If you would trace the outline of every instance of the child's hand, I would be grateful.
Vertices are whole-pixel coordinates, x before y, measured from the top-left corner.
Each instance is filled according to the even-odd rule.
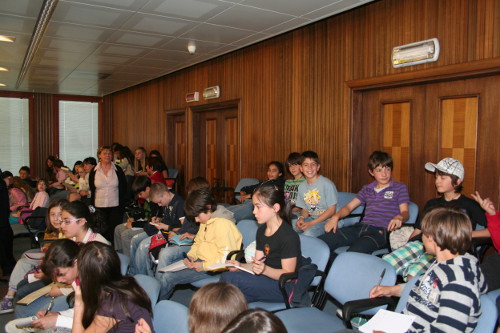
[[[55,286],[51,288],[51,289],[45,296],[53,297],[57,297],[63,295],[59,287]]]
[[[401,227],[403,222],[402,219],[398,218],[393,218],[390,222],[387,228],[388,231],[392,231],[400,228]]]
[[[225,263],[227,264],[231,264],[235,266],[241,266],[241,263],[237,261],[233,260],[226,260]],[[229,271],[238,271],[238,269],[233,267],[228,267]]]
[[[253,272],[257,275],[261,275],[264,271],[266,266],[265,263],[265,259],[258,260],[255,258],[253,258],[252,269]]]
[[[190,239],[194,239],[196,237],[194,236],[196,235],[192,234],[185,232],[187,233],[185,233],[180,236],[180,240],[186,239],[186,238]]]
[[[46,275],[42,272],[44,271],[38,270],[34,273],[34,277],[39,280],[43,279],[45,276]]]
[[[476,190],[475,194],[471,194],[471,195],[475,201],[479,203],[482,209],[486,211],[489,215],[494,215],[496,214],[495,207],[492,201],[488,198],[482,199],[479,192],[477,191]]]
[[[335,216],[333,216],[330,220],[325,223],[324,229],[326,233],[333,231],[335,234],[338,227],[338,218]]]
[[[159,230],[167,230],[168,232],[169,228],[169,225],[165,224],[161,222],[157,223],[156,222],[155,227]]]
[[[46,316],[45,314],[46,310],[41,309],[36,315],[38,319],[31,322],[31,326],[35,327],[36,328],[48,329],[54,327],[55,327],[58,315],[58,313],[54,312],[49,312]]]
[[[147,322],[142,318],[141,317],[135,327],[135,333],[151,333],[152,331]]]

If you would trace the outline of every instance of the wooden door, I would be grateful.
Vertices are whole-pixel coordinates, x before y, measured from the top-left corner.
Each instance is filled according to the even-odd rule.
[[[476,189],[497,201],[499,197],[499,167],[500,157],[498,141],[495,131],[499,126],[499,114],[500,96],[497,92],[500,85],[500,76],[493,76],[481,78],[414,85],[405,87],[374,90],[362,92],[360,99],[361,108],[353,116],[353,190],[356,191],[371,180],[365,171],[368,156],[372,151],[377,149],[389,152],[394,158],[394,179],[406,183],[409,189],[411,199],[421,207],[431,198],[437,196],[434,185],[434,177],[425,171],[424,164],[429,161],[436,162],[445,157],[454,157],[461,161],[465,168],[464,188],[462,193],[468,196]]]
[[[234,106],[230,106],[217,109],[211,109],[207,111],[202,111],[193,112],[193,155],[192,162],[193,177],[200,176],[206,177],[210,183],[212,187],[235,187],[239,179],[239,138],[238,109]]]
[[[179,171],[176,187],[177,191],[181,196],[185,195],[186,158],[186,125],[184,113],[171,113],[167,115],[167,143],[168,141],[167,150],[168,148],[166,159],[167,165],[171,168],[177,168]]]

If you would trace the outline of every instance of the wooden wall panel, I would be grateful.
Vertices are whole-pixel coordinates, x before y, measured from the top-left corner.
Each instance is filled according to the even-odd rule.
[[[409,178],[409,165],[410,133],[410,103],[407,102],[400,103],[388,104],[384,105],[383,128],[383,150],[392,156],[394,163],[392,175],[396,181],[408,184]]]
[[[333,180],[341,191],[358,190],[352,188],[352,161],[368,159],[351,148],[351,137],[360,133],[352,133],[351,94],[346,81],[392,75],[426,69],[438,71],[442,66],[459,65],[466,69],[469,62],[500,58],[500,0],[385,0],[378,1],[218,58],[172,74],[146,84],[112,95],[113,126],[113,140],[132,146],[144,145],[148,149],[165,147],[165,125],[160,118],[165,110],[184,109],[188,107],[184,100],[186,92],[200,91],[209,86],[217,85],[221,86],[221,97],[217,102],[240,100],[240,118],[241,176],[263,178],[265,174],[265,164],[273,159],[284,160],[289,152],[313,149],[319,153],[323,174]],[[438,62],[397,69],[391,68],[390,55],[393,47],[437,36],[441,45],[441,54]],[[209,103],[203,100],[189,105],[201,105]]]
[[[478,97],[469,97],[467,98],[453,98],[441,100],[441,130],[440,159],[447,157],[452,157],[458,159],[464,165],[465,173],[463,188],[463,193],[468,195],[476,190],[476,184],[475,180],[476,170],[477,127],[478,117]]]

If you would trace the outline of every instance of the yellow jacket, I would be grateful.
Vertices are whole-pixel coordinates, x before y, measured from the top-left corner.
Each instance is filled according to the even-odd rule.
[[[201,224],[190,251],[188,252],[188,256],[196,260],[202,260],[204,269],[205,271],[207,266],[219,263],[224,262],[228,253],[234,250],[241,250],[242,236],[241,234],[233,222],[224,218],[212,218],[204,224]]]

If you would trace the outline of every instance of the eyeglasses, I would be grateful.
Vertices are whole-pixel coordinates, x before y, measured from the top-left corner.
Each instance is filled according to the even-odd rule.
[[[70,225],[71,223],[76,222],[82,219],[80,218],[75,218],[77,219],[66,220],[62,220],[62,224],[66,225]]]

